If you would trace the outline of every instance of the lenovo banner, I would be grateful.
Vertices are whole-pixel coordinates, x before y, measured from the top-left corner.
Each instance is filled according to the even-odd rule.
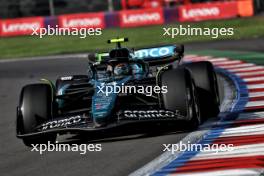
[[[60,29],[61,28],[105,28],[105,22],[104,13],[82,13],[80,14],[62,15],[58,16],[58,21]]]
[[[209,3],[184,5],[179,7],[179,21],[183,22],[186,21],[197,21],[215,19],[220,19],[236,17],[238,14],[237,2],[220,2],[218,3]]]
[[[26,35],[30,35],[35,31],[39,31],[39,29],[45,27],[44,22],[44,18],[42,17],[33,17],[29,18],[25,18],[11,19],[1,20],[0,23],[0,36],[13,36]]]
[[[142,26],[159,24],[163,24],[165,20],[164,19],[163,10],[162,8],[158,8],[156,9],[152,9],[136,10],[132,10],[120,11],[119,13],[120,27],[133,27]]]

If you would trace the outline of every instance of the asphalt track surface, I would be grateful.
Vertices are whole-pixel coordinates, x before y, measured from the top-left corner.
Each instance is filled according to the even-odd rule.
[[[177,143],[189,133],[184,132],[180,132],[169,134],[137,135],[128,136],[96,141],[101,144],[103,149],[101,152],[89,152],[85,155],[81,155],[77,152],[47,152],[42,155],[36,152],[31,152],[29,148],[25,147],[23,143],[15,137],[15,126],[16,106],[18,101],[19,93],[23,85],[37,81],[43,77],[54,80],[60,75],[69,75],[79,73],[85,73],[87,63],[85,59],[68,58],[68,59],[43,60],[0,63],[0,135],[0,175],[40,175],[67,175],[111,175],[115,176],[120,175],[127,175],[155,158],[161,154],[163,148],[162,144]],[[237,42],[238,49],[241,49],[243,42]],[[248,40],[243,48],[248,48]],[[194,48],[201,48],[200,43]]]

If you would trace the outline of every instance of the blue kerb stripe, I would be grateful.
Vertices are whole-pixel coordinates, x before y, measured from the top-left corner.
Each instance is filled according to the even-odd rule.
[[[233,82],[235,85],[237,93],[236,101],[235,105],[231,108],[230,114],[227,115],[223,117],[221,117],[220,121],[231,121],[237,118],[239,113],[243,111],[248,101],[248,90],[246,84],[241,78],[230,72],[224,69],[220,68],[216,68],[216,71],[224,74],[230,78]],[[179,157],[160,170],[153,174],[151,175],[156,176],[161,176],[166,175],[175,171],[177,171],[177,167],[178,168],[185,165],[188,161],[200,152],[201,151],[187,151],[182,153]],[[230,124],[224,126],[218,127],[211,130],[206,134],[202,140],[197,143],[199,144],[210,144],[224,132],[226,128],[230,126]]]
[[[248,89],[245,81],[238,76],[232,73],[227,70],[219,68],[217,70],[223,73],[228,76],[228,77],[232,79],[233,83],[234,83],[236,88],[237,94],[236,104],[232,107],[231,112],[231,113],[235,113],[237,114],[243,111],[245,107],[245,106],[248,102],[249,98],[248,93]],[[229,118],[227,119],[222,119],[224,120],[228,120]]]

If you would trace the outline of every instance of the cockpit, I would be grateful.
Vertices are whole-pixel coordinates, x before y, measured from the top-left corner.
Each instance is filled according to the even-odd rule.
[[[95,79],[112,78],[116,79],[131,75],[132,76],[140,77],[140,75],[146,75],[148,72],[148,66],[143,60],[139,60],[135,59],[135,56],[133,51],[127,48],[123,48],[120,43],[123,42],[127,41],[126,37],[123,39],[113,39],[107,42],[112,43],[116,43],[117,45],[115,49],[113,49],[108,53],[100,54],[98,60],[97,58],[98,63],[92,64],[90,69],[89,69]]]
[[[96,67],[96,71],[95,71],[97,80],[98,79],[107,78],[107,77],[110,78],[110,77],[115,79],[122,78],[126,76],[137,76],[137,77],[145,75],[147,73],[147,69],[145,65],[143,63],[137,62],[112,62],[101,65],[98,67]]]

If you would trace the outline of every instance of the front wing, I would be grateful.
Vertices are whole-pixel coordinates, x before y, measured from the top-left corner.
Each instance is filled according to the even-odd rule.
[[[86,114],[78,114],[56,118],[55,120],[45,122],[35,128],[35,132],[23,134],[17,134],[17,138],[32,137],[30,136],[42,135],[48,133],[71,133],[90,132],[95,131],[93,132],[105,131],[121,127],[125,125],[136,124],[160,123],[165,122],[173,123],[179,121],[188,121],[189,119],[184,116],[180,115],[180,113],[167,110],[128,110],[124,111],[120,111],[113,116],[117,117],[113,120],[109,120],[105,125],[99,125],[94,122],[91,117]]]

